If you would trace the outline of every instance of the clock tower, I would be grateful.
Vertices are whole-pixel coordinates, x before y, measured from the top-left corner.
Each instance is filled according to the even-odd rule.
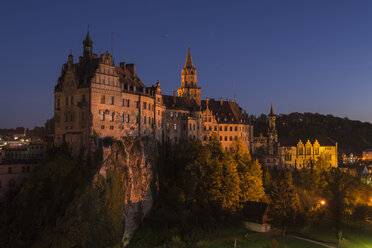
[[[198,105],[200,106],[201,104],[201,88],[197,86],[197,71],[193,64],[193,63],[190,51],[190,47],[189,46],[187,56],[184,68],[182,68],[181,81],[181,87],[178,88],[178,96],[187,98],[193,101]]]

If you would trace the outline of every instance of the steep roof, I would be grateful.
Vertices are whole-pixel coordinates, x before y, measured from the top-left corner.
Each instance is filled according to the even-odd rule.
[[[198,110],[198,107],[194,102],[187,98],[183,97],[173,96],[167,95],[163,95],[163,102],[167,109],[175,109],[194,110]]]
[[[281,146],[288,147],[293,146],[297,146],[298,142],[301,140],[303,144],[307,144],[305,143],[309,140],[313,145],[316,139],[319,142],[320,146],[335,146],[336,144],[336,142],[330,138],[328,137],[325,138],[279,138],[280,147]]]
[[[194,67],[191,55],[190,49],[189,47],[187,57],[185,63],[185,68],[194,68]]]
[[[208,108],[213,114],[215,116],[218,123],[235,124],[245,123],[248,119],[248,115],[243,113],[242,114],[242,109],[237,103],[230,101],[222,101],[221,105],[221,101],[217,101],[213,99],[209,99],[208,102]],[[201,104],[203,112],[207,109],[206,100],[202,100]]]
[[[133,78],[133,74],[127,69],[123,70],[124,69],[120,67],[116,67],[115,70],[118,75],[119,75],[119,79],[120,83],[131,85],[133,85],[137,87],[145,87],[145,86],[136,74]]]

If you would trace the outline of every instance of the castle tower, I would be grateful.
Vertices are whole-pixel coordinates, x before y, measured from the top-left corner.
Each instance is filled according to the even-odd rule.
[[[278,142],[277,132],[275,123],[276,119],[276,115],[275,115],[273,110],[273,106],[271,103],[270,114],[268,116],[269,125],[268,126],[268,131],[269,143],[273,144]]]
[[[93,51],[93,43],[90,36],[89,32],[89,28],[85,39],[83,42],[84,48],[83,54],[84,58],[91,58]]]
[[[181,80],[181,87],[178,88],[178,96],[181,97],[189,98],[191,100],[195,101],[196,104],[200,106],[201,104],[201,88],[197,86],[197,71],[193,63],[190,51],[190,47],[189,46],[187,56],[184,68],[182,69]]]

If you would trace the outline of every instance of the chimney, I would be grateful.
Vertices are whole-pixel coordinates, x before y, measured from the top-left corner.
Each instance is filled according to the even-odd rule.
[[[221,96],[220,100],[220,104],[222,107],[223,103],[223,98]]]
[[[124,70],[125,70],[126,66],[126,63],[124,62],[120,62],[120,68]]]
[[[177,92],[173,91],[173,95],[174,105],[176,102],[176,93]]]
[[[126,67],[131,73],[133,76],[134,78],[136,76],[135,71],[135,64],[127,64]]]

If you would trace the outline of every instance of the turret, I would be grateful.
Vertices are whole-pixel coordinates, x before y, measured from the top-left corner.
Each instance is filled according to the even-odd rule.
[[[273,106],[271,103],[270,114],[268,116],[269,125],[268,126],[268,130],[269,142],[271,142],[273,143],[278,141],[277,132],[275,123],[276,119],[276,115],[274,113]]]
[[[89,31],[89,27],[88,30],[85,40],[83,42],[84,49],[83,56],[86,58],[90,58],[92,57],[93,49],[93,43],[90,36]]]

